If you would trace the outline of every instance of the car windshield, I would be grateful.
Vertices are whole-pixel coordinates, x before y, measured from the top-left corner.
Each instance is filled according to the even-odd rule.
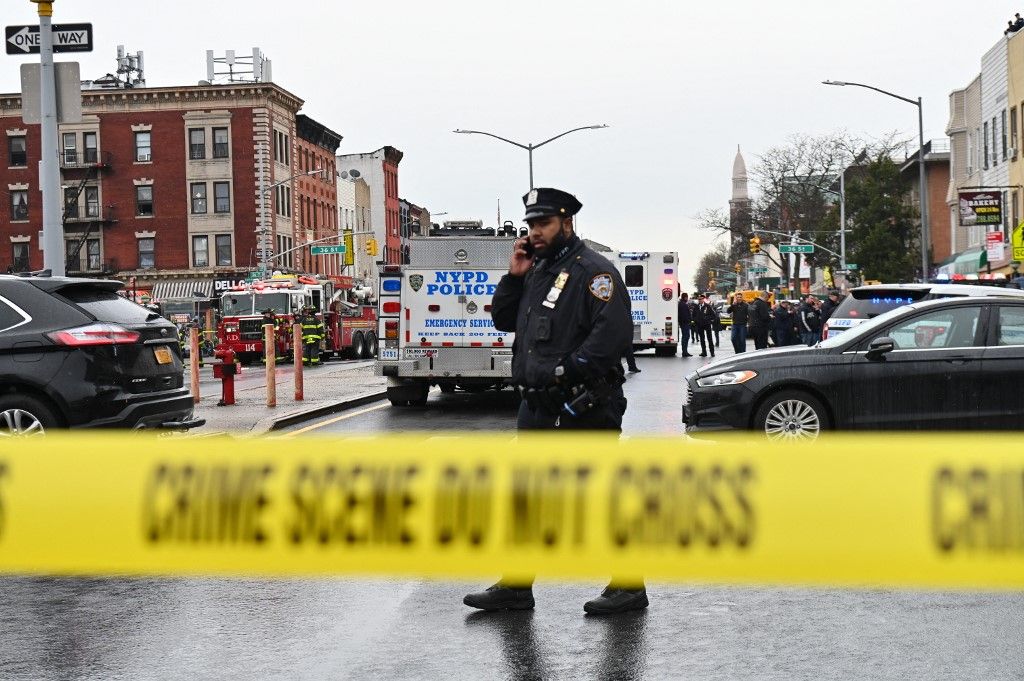
[[[928,293],[928,289],[873,288],[869,289],[855,289],[843,300],[832,314],[830,318],[872,319],[884,313],[923,299]]]
[[[851,330],[819,342],[816,347],[825,348],[837,348],[857,341],[873,333],[877,328],[885,325],[906,311],[906,303],[902,306],[893,308],[874,317],[868,321],[855,327]]]
[[[273,309],[276,314],[287,314],[290,312],[289,305],[289,294],[282,292],[276,292],[274,293],[260,293],[256,295],[256,311],[261,312],[267,309]]]

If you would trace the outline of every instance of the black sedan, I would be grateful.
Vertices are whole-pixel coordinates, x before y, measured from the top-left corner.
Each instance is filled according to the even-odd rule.
[[[1024,383],[1024,300],[989,298],[944,299],[918,303],[891,311],[813,347],[781,348],[732,356],[707,365],[687,377],[687,394],[682,417],[688,432],[738,429],[763,431],[771,438],[814,438],[823,430],[975,430],[1020,429],[1024,423],[1021,388]]]
[[[40,434],[52,428],[109,427],[132,428],[187,428],[202,425],[205,421],[193,417],[193,398],[184,382],[175,326],[155,313],[118,295],[121,282],[44,276],[0,276],[0,436]]]

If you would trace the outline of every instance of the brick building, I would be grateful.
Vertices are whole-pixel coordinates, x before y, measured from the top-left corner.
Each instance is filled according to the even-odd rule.
[[[271,82],[179,87],[83,90],[83,121],[60,127],[58,136],[65,215],[65,241],[69,275],[116,276],[162,298],[212,292],[214,281],[238,278],[260,263],[258,236],[265,225],[272,267],[298,268],[309,264],[282,254],[296,244],[337,231],[334,154],[341,136],[297,113],[304,101]],[[22,123],[20,94],[0,95],[0,129],[4,134],[0,172],[2,211],[0,215],[0,271],[42,268],[39,238],[42,220],[37,164],[40,158],[40,126]],[[315,167],[328,169],[323,176],[286,180]]]
[[[336,243],[339,232],[335,156],[342,139],[341,135],[303,114],[296,116],[297,126],[297,173],[310,173],[319,169],[324,172],[299,177],[295,181],[296,199],[298,203],[298,232],[301,242]],[[312,256],[308,250],[296,251],[295,267],[305,272],[313,272],[329,275],[340,275],[344,263],[342,255],[324,255]],[[322,241],[332,237],[336,239],[329,241]]]

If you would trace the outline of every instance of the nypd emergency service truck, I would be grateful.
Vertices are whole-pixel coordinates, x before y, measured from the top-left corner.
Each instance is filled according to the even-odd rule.
[[[378,304],[379,348],[376,373],[387,378],[387,396],[394,406],[424,405],[431,385],[437,385],[444,392],[502,389],[511,377],[512,344],[515,334],[497,331],[491,318],[491,301],[501,277],[507,272],[515,237],[512,233],[501,236],[479,236],[484,230],[463,230],[455,235],[410,238],[410,264],[383,266],[380,271]]]
[[[672,356],[676,355],[679,332],[676,321],[679,290],[678,254],[673,252],[620,252],[605,254],[616,266],[625,284],[630,297],[633,323],[633,350],[654,348],[656,356]]]

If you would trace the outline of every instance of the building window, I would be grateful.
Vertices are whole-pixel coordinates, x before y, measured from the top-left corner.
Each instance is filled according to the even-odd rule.
[[[79,217],[78,188],[64,188],[64,219],[67,220],[77,219]]]
[[[218,235],[215,237],[216,255],[216,262],[217,266],[232,266],[232,256],[231,235]]]
[[[137,240],[139,269],[151,269],[155,268],[155,238],[150,237],[148,238],[140,238]]]
[[[23,221],[28,220],[28,190],[12,190],[10,193],[10,213],[12,221]]]
[[[200,160],[205,159],[205,129],[200,128],[198,129],[189,129],[189,156],[190,160]]]
[[[153,189],[151,185],[141,185],[136,187],[136,216],[151,216],[154,214],[153,199]]]
[[[136,162],[149,162],[152,160],[151,151],[151,133],[147,131],[145,132],[135,132],[135,158]]]
[[[24,242],[12,244],[12,265],[13,271],[18,272],[28,271],[30,266],[29,263],[29,243]]]
[[[1010,155],[1012,159],[1016,159],[1017,155],[1018,137],[1018,129],[1017,108],[1013,107],[1010,111],[1010,139],[1009,143],[1010,147]]]
[[[88,186],[84,190],[85,200],[86,217],[92,218],[96,218],[100,216],[99,201],[99,187]]]
[[[98,140],[97,133],[93,132],[85,132],[83,135],[83,143],[84,159],[85,163],[96,163],[98,160]]]
[[[94,239],[88,239],[86,243],[86,269],[92,271],[99,271],[101,268],[101,255],[100,240],[96,238]]]
[[[194,267],[208,267],[209,263],[208,256],[208,237],[204,235],[192,236],[192,262]]]
[[[213,136],[213,158],[229,158],[229,153],[228,128],[213,128],[212,132]]]
[[[276,187],[277,201],[276,210],[277,214],[283,217],[291,217],[292,213],[292,194],[290,188],[283,186]]]
[[[989,125],[986,120],[983,124],[983,169],[989,169]]]
[[[63,155],[64,165],[77,165],[77,138],[75,133],[64,133],[62,137]]]
[[[196,214],[203,214],[207,213],[207,185],[204,183],[192,183],[190,186],[191,208],[191,213]]]
[[[228,182],[214,182],[214,198],[215,200],[214,213],[230,213],[230,186]]]
[[[12,136],[8,138],[9,160],[9,165],[13,167],[27,166],[27,157],[26,136]]]
[[[1004,108],[1001,113],[1001,142],[1002,160],[1007,160],[1008,154],[1008,141],[1007,118],[1007,112]]]

